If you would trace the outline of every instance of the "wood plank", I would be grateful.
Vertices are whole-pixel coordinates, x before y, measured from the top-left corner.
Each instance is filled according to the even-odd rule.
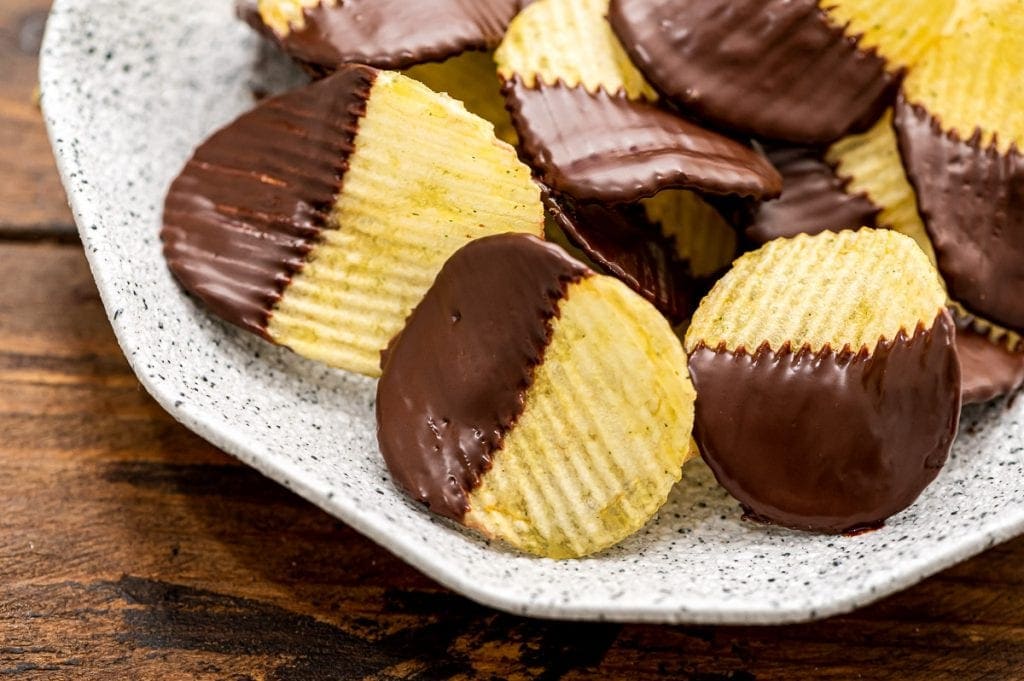
[[[22,238],[45,237],[72,239],[76,236],[72,218],[56,173],[41,115],[35,102],[34,93],[38,83],[37,68],[37,55],[50,0],[3,0],[0,4],[0,179],[0,238]]]
[[[496,613],[445,590],[339,522],[214,449],[172,421],[140,388],[117,349],[79,249],[57,244],[0,244],[0,467],[0,676],[21,679],[131,678],[136,679],[530,679],[678,678],[699,681],[770,681],[776,679],[1024,679],[1024,539],[1012,542],[866,610],[817,624],[776,628],[626,626],[535,621]]]

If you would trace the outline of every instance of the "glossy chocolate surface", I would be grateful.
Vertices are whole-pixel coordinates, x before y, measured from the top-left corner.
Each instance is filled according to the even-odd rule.
[[[840,27],[834,26],[815,0],[612,0],[608,18],[633,60],[656,87],[685,110],[733,130],[765,138],[804,144],[825,144],[873,123],[891,99],[898,77],[888,72],[886,62],[872,51],[860,50],[856,39],[845,35]]]
[[[305,27],[277,40],[288,54],[301,61],[328,70],[350,62],[367,64],[384,69],[403,69],[424,62],[442,61],[467,51],[492,49],[499,44],[510,21],[524,4],[523,0],[341,0],[333,6],[321,4],[304,10]]]
[[[960,368],[955,347],[955,326],[948,312],[942,312],[930,330],[919,328],[910,339],[901,332],[893,342],[881,343],[871,354],[783,349],[776,352],[765,347],[751,354],[698,347],[690,356],[689,367],[696,390],[696,437],[703,455],[721,484],[758,518],[797,529],[837,533],[875,526],[909,506],[936,476],[944,464],[957,431],[961,407]]]
[[[1024,352],[1013,352],[1003,345],[995,344],[986,336],[960,324],[957,331],[957,346],[961,364],[963,400],[965,404],[983,403],[1017,391],[1024,385]]]
[[[227,321],[265,337],[270,314],[293,275],[298,272],[328,220],[346,170],[356,132],[377,72],[366,66],[346,66],[330,78],[265,101],[213,135],[200,146],[170,188],[165,204],[162,235],[166,260],[181,284]]]
[[[560,82],[529,89],[518,76],[504,84],[508,105],[521,140],[521,151],[547,187],[578,200],[606,203],[632,203],[668,188],[692,189],[706,193],[756,198],[777,196],[781,189],[781,178],[767,160],[751,148],[732,139],[706,129],[650,103],[629,100],[624,93],[610,94],[601,89],[593,94],[581,87],[570,87]]]
[[[694,304],[704,285],[692,276],[687,261],[679,259],[672,239],[664,236],[659,225],[651,223],[641,205],[609,206],[601,204],[576,202],[566,198],[547,198],[546,203],[557,223],[570,240],[600,267],[621,280],[654,305],[675,324],[688,319],[693,312]]]
[[[382,454],[396,482],[413,497],[437,513],[460,521],[469,509],[469,494],[477,487],[524,408],[524,398],[551,338],[551,324],[569,284],[590,275],[590,271],[557,247],[530,236],[507,234],[477,240],[460,249],[445,265],[428,293],[384,354],[377,396],[378,440]]]
[[[849,180],[843,180],[825,160],[821,149],[814,147],[777,146],[767,149],[767,156],[783,177],[783,189],[780,198],[761,204],[746,230],[746,235],[751,241],[761,244],[777,238],[790,238],[800,234],[816,234],[827,230],[836,231],[877,226],[877,218],[881,209],[870,201],[864,193],[851,193],[848,188]]]
[[[900,147],[911,183],[916,191],[920,212],[936,252],[939,268],[953,298],[973,314],[1019,333],[1024,333],[1024,154],[1015,148],[1003,155],[994,147],[982,148],[978,131],[964,141],[956,131],[943,131],[938,120],[922,107],[909,103],[901,96],[896,108],[895,124]]]

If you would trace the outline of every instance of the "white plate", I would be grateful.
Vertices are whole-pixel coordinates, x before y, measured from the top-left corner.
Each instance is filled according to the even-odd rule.
[[[564,563],[521,556],[434,518],[405,499],[390,482],[375,445],[374,382],[317,366],[218,322],[181,293],[162,260],[158,235],[163,197],[172,178],[203,137],[253,104],[253,88],[279,88],[296,74],[279,60],[262,61],[259,41],[233,17],[232,0],[56,0],[47,30],[41,65],[43,105],[58,163],[99,289],[119,341],[141,381],[163,407],[192,430],[320,506],[445,585],[479,602],[516,613],[559,618],[702,623],[778,623],[812,619],[847,611],[891,593],[1024,530],[1024,476],[1021,471],[1024,400],[967,411],[952,461],[919,502],[880,531],[853,538],[811,536],[749,524],[701,463],[687,467],[683,481],[657,519],[633,539],[594,558]]]

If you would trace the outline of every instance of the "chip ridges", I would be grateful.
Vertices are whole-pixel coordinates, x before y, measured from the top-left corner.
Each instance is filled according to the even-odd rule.
[[[549,196],[546,200],[549,210],[560,228],[602,271],[613,275],[654,305],[673,322],[682,322],[692,314],[698,288],[687,261],[678,257],[678,250],[673,238],[665,235],[658,226],[648,221],[642,208],[638,205],[618,206],[576,202],[566,197]]]
[[[269,100],[216,133],[200,145],[172,185],[166,199],[161,236],[167,263],[182,285],[229,322],[266,337],[269,313],[292,278],[303,266],[323,230],[330,227],[330,211],[354,150],[354,140],[378,72],[367,67],[349,66],[331,78]]]
[[[405,75],[423,83],[436,92],[443,92],[462,102],[469,111],[492,123],[498,138],[512,145],[516,144],[518,140],[501,91],[501,82],[497,74],[492,52],[468,51],[442,62],[430,62],[417,65],[403,71]]]
[[[471,493],[467,524],[529,552],[556,558],[586,556],[612,545],[641,528],[664,503],[686,460],[694,454],[690,447],[693,396],[681,348],[664,319],[613,278],[591,277],[570,286],[553,323],[552,339],[525,400],[525,409],[478,489]]]
[[[510,147],[494,138],[489,123],[469,114],[460,103],[404,76],[383,72],[371,96],[341,193],[330,218],[340,228],[328,236],[309,254],[309,263],[295,279],[272,314],[268,331],[271,338],[311,358],[372,376],[379,374],[379,352],[398,331],[449,256],[470,240],[505,232],[543,233],[543,210],[538,189]],[[395,190],[395,168],[403,167],[401,190]],[[409,136],[393,134],[396,130],[416,131],[415,144],[409,144]]]
[[[421,63],[446,60],[467,51],[493,49],[501,40],[505,29],[520,8],[522,0],[434,0],[430,3],[404,0],[259,0],[259,14],[282,49],[295,59],[320,69],[330,71],[345,63],[361,63],[385,69],[403,69]]]
[[[913,0],[898,2],[883,0],[819,0],[820,5],[834,25],[842,27],[844,33],[856,39],[861,49],[875,50],[889,62],[891,69],[913,67],[941,36],[952,16],[958,0]]]
[[[657,101],[657,95],[629,59],[607,21],[608,0],[537,0],[527,6],[511,23],[504,39],[496,54],[500,75],[507,81],[517,77],[530,88],[562,82],[571,87],[579,86],[591,93],[603,90],[614,94],[623,93],[631,100]]]
[[[890,108],[869,131],[844,138],[828,149],[826,158],[835,168],[836,173],[845,180],[849,191],[862,193],[875,205],[881,209],[877,219],[878,226],[893,229],[912,238],[929,257],[930,261],[935,262],[934,250],[918,211],[916,195],[906,175],[900,155],[893,123],[893,116]]]
[[[977,0],[964,3],[953,24],[909,72],[902,87],[906,100],[925,109],[940,122],[944,131],[955,131],[960,138],[975,140],[975,145],[984,148],[994,146],[1000,154],[1007,155],[1024,148],[1024,108],[1020,104],[1019,84],[1024,80],[1024,13],[1018,0]]]
[[[679,260],[687,263],[690,274],[700,279],[716,275],[729,265],[737,255],[739,246],[737,233],[718,209],[695,192],[684,190],[664,190],[653,197],[640,201],[648,220],[659,227],[663,236],[671,240]]]
[[[384,371],[377,390],[378,439],[382,455],[396,483],[415,499],[427,505],[434,512],[462,522],[470,505],[469,496],[489,471],[508,434],[523,413],[526,394],[552,340],[552,325],[570,284],[594,275],[555,246],[527,236],[507,234],[480,239],[463,247],[445,263],[431,287],[411,313],[403,330],[389,345],[383,359]]]
[[[765,343],[778,350],[788,343],[794,347],[872,348],[881,339],[893,339],[901,331],[908,332],[924,320],[934,319],[937,310],[945,309],[946,294],[932,265],[910,238],[888,230],[863,229],[858,231],[826,232],[813,236],[800,235],[792,239],[779,239],[739,258],[698,307],[686,336],[686,350],[691,353],[700,341],[713,348],[721,345],[729,350],[758,348]]]

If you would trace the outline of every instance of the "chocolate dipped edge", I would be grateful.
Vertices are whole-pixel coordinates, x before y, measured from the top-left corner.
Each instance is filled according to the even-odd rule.
[[[610,204],[633,203],[667,189],[686,189],[708,194],[758,199],[777,197],[782,190],[782,178],[768,160],[751,147],[715,131],[700,126],[679,115],[648,102],[630,100],[625,92],[611,93],[601,87],[592,93],[582,86],[571,86],[560,80],[530,88],[518,74],[503,81],[502,91],[521,142],[520,151],[544,186],[575,199]]]
[[[354,147],[355,136],[378,72],[368,66],[348,65],[323,81],[264,101],[202,142],[170,187],[165,203],[161,236],[168,265],[183,287],[225,320],[266,338],[270,315],[294,275],[299,272],[328,222]]]
[[[409,317],[405,327],[384,352],[376,406],[378,442],[388,468],[399,487],[434,512],[461,522],[469,508],[469,495],[479,484],[525,407],[525,397],[552,337],[552,325],[570,285],[594,274],[555,245],[527,235],[507,234],[475,240],[455,253],[443,267],[431,288]]]
[[[788,59],[753,47],[725,31],[712,32],[708,26],[694,26],[685,32],[664,22],[695,17],[692,7],[668,7],[687,3],[668,0],[653,5],[649,0],[611,0],[608,19],[632,61],[642,70],[654,87],[668,100],[698,118],[739,133],[798,144],[828,144],[848,134],[869,129],[893,99],[905,70],[890,70],[888,62],[873,48],[863,49],[860,35],[850,36],[823,11],[816,0],[749,0],[706,4],[703,14],[723,15],[723,5],[731,12],[748,12],[735,21],[737,25],[753,25],[752,15],[776,11],[757,26],[758,37],[774,30],[778,48],[789,53]],[[658,50],[652,37],[660,32],[686,37],[690,49],[675,43]],[[804,86],[789,98],[794,105],[779,109],[779,94],[796,84]],[[824,46],[830,48],[808,57],[809,46]],[[734,48],[719,55],[717,62],[711,61],[724,44]],[[842,97],[836,97],[836,83],[843,84]],[[687,67],[691,63],[704,63],[702,70]],[[765,80],[765,64],[775,65]],[[733,97],[721,96],[731,90]]]
[[[752,243],[763,244],[777,238],[790,238],[802,234],[814,235],[826,231],[839,231],[864,227],[876,228],[881,209],[863,192],[852,193],[849,188],[852,179],[840,177],[835,167],[825,159],[824,150],[818,147],[779,146],[768,148],[767,156],[783,177],[782,195],[777,199],[762,203],[745,229],[745,234]]]
[[[285,52],[311,69],[329,73],[344,63],[364,63],[381,69],[402,70],[421,63],[444,61],[468,51],[490,50],[498,46],[508,25],[524,3],[519,0],[492,0],[476,3],[471,0],[445,0],[441,2],[411,2],[407,0],[347,0],[339,5],[328,7],[321,4],[303,9],[305,26],[284,36],[274,34],[273,38]]]
[[[961,403],[961,373],[955,345],[955,325],[948,311],[942,310],[929,330],[920,324],[910,339],[902,330],[893,341],[881,341],[873,352],[835,351],[828,347],[814,353],[807,346],[794,353],[788,345],[777,352],[763,345],[752,355],[746,350],[711,349],[700,343],[690,355],[689,368],[697,393],[695,435],[703,455],[719,482],[756,518],[797,529],[837,534],[875,527],[913,503],[944,465],[958,428]]]
[[[1024,333],[1024,221],[1024,155],[1014,146],[1002,155],[994,144],[982,148],[980,129],[965,141],[956,130],[944,131],[938,117],[919,104],[909,102],[901,92],[896,105],[894,120],[900,151],[917,198],[919,211],[935,250],[939,269],[949,289],[951,297],[972,314],[1018,333]]]

